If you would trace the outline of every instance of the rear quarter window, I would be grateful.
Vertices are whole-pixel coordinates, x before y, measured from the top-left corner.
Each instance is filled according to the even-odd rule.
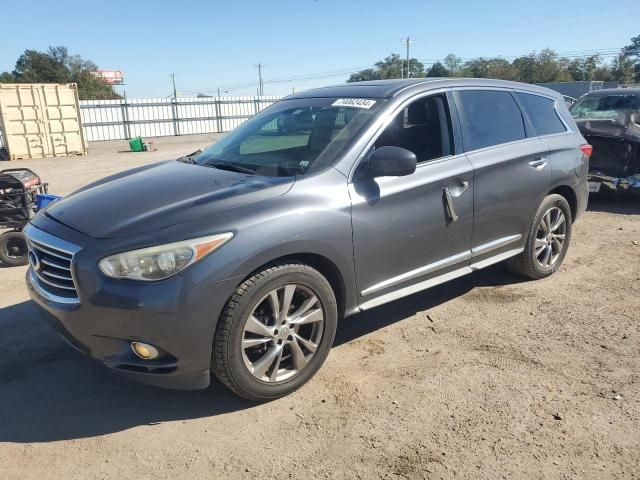
[[[460,120],[465,152],[524,139],[525,135],[525,130],[521,112],[511,93],[505,91],[479,90],[462,90],[454,93]]]
[[[515,94],[522,105],[533,126],[536,135],[539,136],[561,133],[568,131],[559,117],[555,107],[555,101],[538,95],[522,93],[519,92]]]

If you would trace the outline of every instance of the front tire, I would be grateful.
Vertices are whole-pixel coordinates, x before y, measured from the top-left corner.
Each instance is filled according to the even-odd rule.
[[[509,266],[514,272],[533,279],[541,279],[550,276],[559,269],[566,255],[570,242],[572,230],[572,216],[570,207],[567,201],[562,195],[552,194],[544,198],[535,215],[529,231],[523,253],[509,260]]]
[[[218,379],[238,395],[253,401],[266,401],[284,396],[296,390],[313,377],[324,362],[334,341],[338,318],[336,298],[329,283],[318,271],[307,265],[295,263],[274,264],[254,275],[240,285],[226,304],[216,329],[213,348],[212,370]]]

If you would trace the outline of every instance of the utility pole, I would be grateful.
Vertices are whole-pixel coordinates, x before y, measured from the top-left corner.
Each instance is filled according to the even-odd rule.
[[[259,91],[259,96],[263,96],[264,94],[263,84],[262,73],[262,68],[265,66],[260,63],[259,64],[255,66],[258,68],[259,82],[259,86],[258,93]]]
[[[409,70],[410,62],[410,45],[412,41],[408,35],[405,41],[406,45],[406,57],[407,73],[406,78],[410,78],[410,68]]]
[[[175,74],[173,73],[172,72],[171,76],[173,87],[173,99],[175,99],[177,98],[177,94],[175,80]]]
[[[218,97],[219,99],[221,95],[220,88],[217,89]]]

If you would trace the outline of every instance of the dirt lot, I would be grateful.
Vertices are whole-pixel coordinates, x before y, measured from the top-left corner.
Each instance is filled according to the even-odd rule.
[[[24,268],[0,269],[0,479],[230,478],[361,479],[467,478],[640,479],[640,203],[592,200],[589,210],[577,225],[564,268],[549,280],[526,282],[498,266],[348,319],[341,324],[334,349],[317,377],[294,395],[267,404],[255,405],[239,400],[218,384],[199,392],[167,391],[131,383],[114,375],[70,349],[46,326],[27,296],[23,282]],[[158,139],[159,152],[134,154],[114,153],[125,148],[125,142],[94,144],[88,157],[24,162],[51,183],[51,192],[65,194],[92,180],[123,169],[193,151],[210,140],[206,136]]]

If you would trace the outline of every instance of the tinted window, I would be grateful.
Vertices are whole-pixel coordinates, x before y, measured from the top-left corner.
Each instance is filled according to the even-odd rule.
[[[525,131],[521,113],[515,101],[509,92],[495,91],[482,91],[471,90],[455,92],[462,131],[465,151],[473,150],[518,140],[525,138]]]
[[[445,95],[434,95],[412,102],[397,115],[379,137],[375,143],[376,148],[383,146],[398,146],[409,150],[416,154],[418,162],[422,162],[447,156],[453,154],[451,122]]]
[[[516,93],[518,98],[526,112],[532,124],[537,136],[566,132],[566,128],[560,119],[555,109],[555,101],[547,98],[536,95],[521,93]]]

